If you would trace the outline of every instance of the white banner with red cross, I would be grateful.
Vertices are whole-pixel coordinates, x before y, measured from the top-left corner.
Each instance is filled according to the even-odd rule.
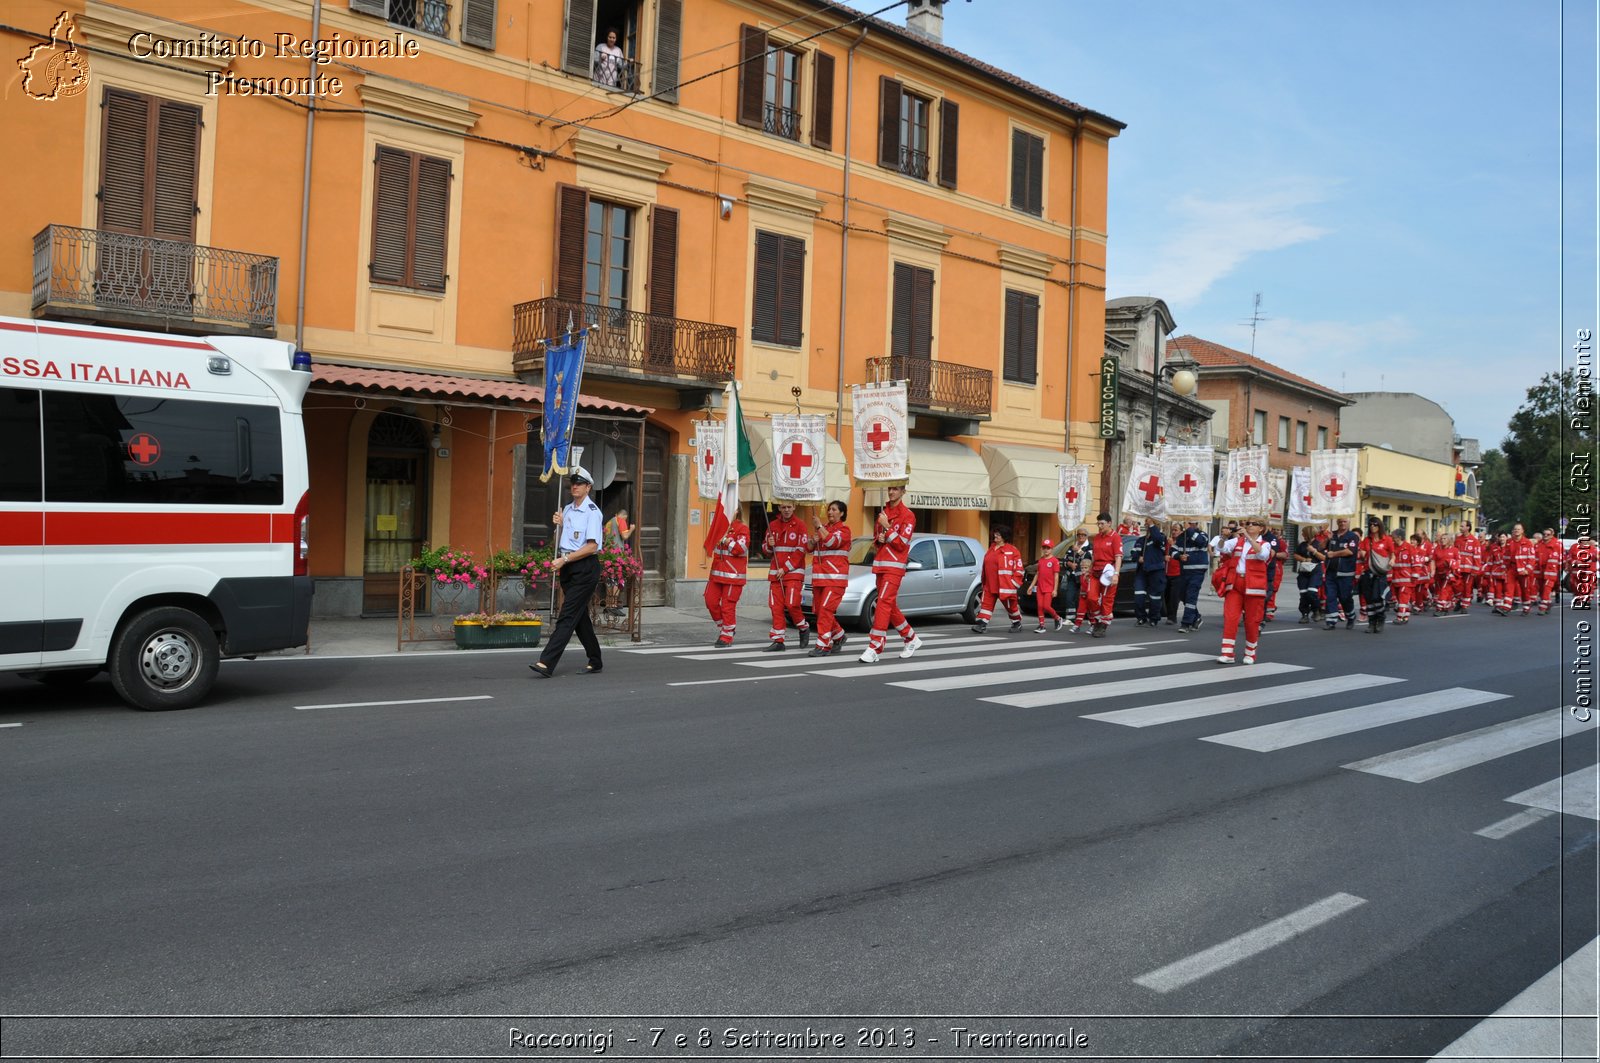
[[[1227,464],[1218,486],[1217,510],[1220,517],[1237,519],[1269,517],[1269,455],[1266,447],[1244,447],[1229,452]]]
[[[905,381],[860,385],[853,387],[854,469],[857,482],[905,483],[908,478],[907,457],[907,398]]]
[[[1167,446],[1161,449],[1162,478],[1165,489],[1164,495],[1167,515],[1171,517],[1210,517],[1214,511],[1213,483],[1215,476],[1214,450],[1210,447],[1192,446]]]
[[[1268,499],[1270,520],[1276,525],[1283,521],[1285,514],[1285,503],[1288,487],[1288,469],[1270,467],[1268,479]]]
[[[1356,516],[1358,508],[1357,476],[1358,472],[1358,451],[1351,449],[1314,450],[1310,456],[1310,511],[1313,518],[1324,520]]]
[[[1090,466],[1074,464],[1059,466],[1058,509],[1058,519],[1064,534],[1070,535],[1086,523],[1091,502],[1090,477]]]
[[[824,463],[826,440],[826,417],[821,415],[772,415],[771,419],[772,469],[772,501],[777,502],[822,502],[825,496]]]
[[[1317,523],[1310,510],[1311,496],[1310,466],[1297,466],[1292,471],[1292,486],[1288,504],[1287,518],[1289,522],[1297,524]]]
[[[1153,454],[1140,453],[1134,456],[1132,467],[1121,510],[1121,515],[1160,520],[1166,517],[1165,486],[1163,480],[1162,463],[1160,458]]]
[[[693,422],[696,447],[696,470],[698,494],[701,499],[713,501],[721,497],[727,481],[723,443],[723,424],[719,421],[697,421]]]

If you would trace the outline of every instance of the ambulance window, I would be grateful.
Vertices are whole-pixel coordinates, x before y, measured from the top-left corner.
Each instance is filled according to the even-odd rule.
[[[283,501],[282,449],[278,408],[269,406],[171,399],[155,395],[96,395],[49,392],[44,399],[44,457],[48,501],[87,501],[150,505],[281,505]]]
[[[42,498],[42,468],[40,454],[39,392],[35,390],[0,387],[0,446],[5,458],[0,461],[0,501],[39,502]]]

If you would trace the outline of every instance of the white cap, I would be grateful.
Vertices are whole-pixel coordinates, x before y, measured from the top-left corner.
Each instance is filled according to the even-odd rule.
[[[571,482],[592,485],[593,481],[592,478],[586,469],[580,465],[572,468],[568,474],[568,480]]]

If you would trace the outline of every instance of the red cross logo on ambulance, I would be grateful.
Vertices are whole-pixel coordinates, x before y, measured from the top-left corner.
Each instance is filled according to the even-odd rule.
[[[140,433],[128,441],[127,450],[130,460],[141,466],[152,466],[160,459],[161,447],[159,440],[147,433]]]

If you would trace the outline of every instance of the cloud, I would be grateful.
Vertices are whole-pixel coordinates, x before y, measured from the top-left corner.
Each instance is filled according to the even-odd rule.
[[[1230,198],[1210,198],[1192,194],[1179,197],[1171,206],[1164,234],[1145,232],[1129,276],[1113,282],[1117,290],[1158,295],[1175,305],[1198,300],[1213,284],[1230,273],[1251,256],[1318,239],[1331,231],[1303,218],[1305,209],[1327,198],[1326,184],[1308,180],[1288,182],[1274,189]]]

